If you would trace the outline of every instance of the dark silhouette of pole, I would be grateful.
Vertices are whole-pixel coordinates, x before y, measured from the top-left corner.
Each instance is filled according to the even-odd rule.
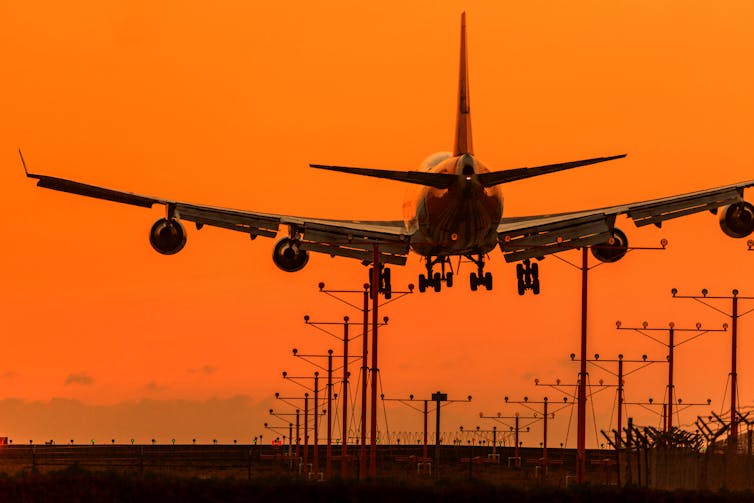
[[[732,300],[732,312],[731,317],[732,321],[731,366],[731,393],[730,397],[731,431],[731,450],[737,450],[738,442],[738,428],[737,405],[736,401],[738,388],[737,387],[737,339],[738,317],[738,302],[737,291],[734,289]]]
[[[436,423],[435,448],[434,459],[436,473],[439,468],[440,448],[440,423],[441,417],[440,413],[441,407],[441,402],[448,400],[447,394],[439,391],[432,394],[432,399],[436,405]]]
[[[300,447],[300,439],[301,441],[300,432],[300,409],[296,409],[296,454],[296,458],[300,459],[301,458]]]
[[[585,479],[586,459],[586,402],[587,398],[586,383],[588,374],[586,366],[587,350],[587,324],[588,302],[588,273],[590,269],[588,255],[589,246],[581,246],[582,257],[580,266],[573,263],[555,254],[553,256],[581,271],[581,321],[580,344],[580,370],[578,378],[577,403],[577,461],[576,474],[578,483],[583,483]],[[668,244],[666,239],[662,239],[659,247],[635,247],[627,248],[627,251],[640,250],[664,250]],[[602,261],[599,265],[606,263]]]
[[[371,384],[371,402],[370,406],[371,420],[370,435],[371,433],[370,446],[370,460],[369,473],[371,477],[376,477],[377,473],[377,448],[376,444],[377,428],[377,398],[378,376],[378,330],[379,324],[378,311],[379,307],[380,271],[379,244],[373,244],[373,263],[371,291],[372,293],[372,361]]]
[[[313,448],[313,472],[317,478],[319,472],[319,460],[318,437],[318,426],[319,418],[318,414],[319,390],[319,372],[314,372],[314,387],[313,424],[314,445]]]
[[[588,247],[582,247],[582,263],[581,270],[582,274],[581,323],[580,356],[580,369],[578,382],[577,415],[577,481],[580,485],[585,479],[586,451],[585,450],[586,428],[586,382],[587,372],[586,368],[587,350],[587,312],[588,290]]]
[[[362,372],[361,416],[361,437],[360,460],[360,473],[359,477],[362,481],[367,475],[367,455],[366,442],[367,420],[367,396],[369,372],[368,361],[368,341],[369,319],[369,284],[365,284],[363,295],[363,329]]]
[[[670,322],[667,328],[650,328],[647,322],[643,322],[641,328],[635,327],[622,327],[620,321],[616,321],[616,329],[621,330],[629,330],[634,331],[664,346],[668,349],[667,361],[668,365],[668,374],[666,399],[663,415],[663,431],[670,431],[673,426],[673,411],[676,400],[676,395],[674,383],[675,355],[675,348],[710,332],[718,332],[727,330],[726,326],[722,329],[702,329],[701,323],[697,323],[695,328],[680,328],[676,327],[674,322]],[[675,338],[677,332],[696,332],[696,335],[688,338],[677,344]],[[654,331],[668,332],[668,342],[666,343],[648,333]]]
[[[308,463],[309,429],[308,425],[309,413],[309,394],[305,392],[304,397],[304,441],[303,464],[305,470],[308,470]],[[308,478],[308,471],[307,476]]]
[[[343,385],[342,390],[343,402],[342,425],[341,466],[341,477],[346,479],[348,470],[347,453],[348,429],[348,403],[349,399],[348,390],[348,380],[350,376],[348,369],[348,363],[349,321],[349,316],[344,316],[343,331]]]
[[[360,308],[356,305],[340,298],[333,294],[353,293],[361,293],[363,300],[361,309],[363,317],[362,377],[361,410],[361,446],[359,452],[359,479],[367,478],[367,474],[376,475],[376,467],[377,413],[376,409],[377,389],[379,383],[377,353],[377,332],[379,325],[388,323],[388,318],[384,316],[382,324],[378,321],[379,295],[381,293],[382,269],[379,259],[379,245],[375,243],[373,247],[373,268],[370,274],[370,283],[363,284],[363,291],[345,290],[325,290],[324,283],[319,282],[319,290],[356,309]],[[371,440],[370,445],[371,449],[370,458],[372,467],[368,467],[367,440],[366,436],[368,407],[367,394],[369,387],[370,371],[372,380],[371,387]],[[372,368],[369,367],[368,354],[369,341],[368,336],[369,331],[370,293],[373,301],[373,330],[372,353]],[[390,288],[385,290],[386,301],[391,302],[413,292],[414,284],[408,284],[408,291],[395,291]],[[386,289],[388,280],[386,278]]]
[[[332,365],[333,350],[329,348],[328,353],[327,389],[327,433],[326,460],[325,477],[329,480],[331,476],[332,462],[332,402],[333,394],[332,389],[333,385],[332,381],[333,363]]]
[[[428,459],[428,400],[423,400],[424,404],[423,415],[423,447],[422,456],[424,460]]]

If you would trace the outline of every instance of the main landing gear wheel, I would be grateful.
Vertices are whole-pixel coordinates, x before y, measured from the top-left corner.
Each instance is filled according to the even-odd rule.
[[[492,290],[493,284],[492,275],[490,272],[484,273],[484,261],[483,256],[480,254],[475,257],[470,255],[465,256],[470,260],[476,264],[478,269],[476,273],[472,272],[470,275],[470,287],[472,291],[477,291],[479,286],[484,286],[487,291]]]
[[[391,275],[391,269],[380,264],[380,271],[378,287],[378,292],[384,295],[385,299],[389,300],[392,296]],[[370,299],[372,296],[372,290],[371,286],[373,277],[373,267],[369,267]],[[421,277],[420,279],[420,291],[421,289]]]
[[[449,257],[435,257],[427,256],[425,258],[426,262],[427,274],[419,274],[418,283],[419,292],[424,293],[428,288],[432,288],[436,292],[441,292],[442,284],[444,282],[447,287],[452,287],[453,283],[453,274],[452,270],[446,271],[446,266],[450,268],[450,261]],[[433,272],[433,266],[440,263],[442,272]]]
[[[537,296],[540,292],[540,286],[538,264],[536,263],[531,263],[529,259],[525,259],[523,262],[516,265],[517,285],[517,291],[519,295],[524,295],[526,290],[530,290]]]

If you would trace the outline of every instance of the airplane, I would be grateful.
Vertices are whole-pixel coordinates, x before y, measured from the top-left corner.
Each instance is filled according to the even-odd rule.
[[[287,234],[279,238],[273,247],[273,263],[283,271],[294,272],[306,267],[311,252],[358,259],[366,265],[378,266],[379,291],[389,299],[391,292],[389,264],[404,265],[411,251],[424,258],[426,274],[419,274],[418,288],[421,293],[430,288],[439,292],[443,283],[450,288],[454,282],[451,258],[468,259],[477,267],[469,276],[469,288],[492,290],[492,274],[484,271],[485,260],[495,247],[499,247],[507,263],[516,262],[518,295],[530,290],[536,295],[541,291],[537,261],[550,254],[589,246],[594,257],[603,262],[616,262],[626,254],[628,247],[627,235],[614,225],[617,215],[627,215],[637,227],[653,224],[659,227],[663,221],[703,211],[718,214],[721,231],[733,238],[746,237],[754,231],[754,206],[743,199],[744,189],[754,185],[754,180],[659,199],[567,213],[512,217],[503,217],[503,200],[499,185],[509,182],[622,158],[624,154],[540,166],[491,171],[474,156],[471,129],[465,12],[461,17],[460,61],[456,124],[453,151],[430,155],[415,172],[313,164],[312,168],[387,179],[421,186],[420,196],[404,204],[404,220],[376,221],[322,219],[213,207],[120,191],[56,177],[29,172],[20,149],[19,154],[27,177],[38,180],[37,186],[54,190],[148,208],[158,203],[166,208],[166,216],[155,221],[148,236],[152,247],[161,254],[172,255],[184,249],[187,237],[182,221],[194,222],[198,231],[207,224],[248,234],[252,240],[259,236],[275,238],[282,226],[287,226]]]

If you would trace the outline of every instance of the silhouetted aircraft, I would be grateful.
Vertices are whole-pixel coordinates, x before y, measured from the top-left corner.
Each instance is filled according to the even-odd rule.
[[[425,258],[426,273],[419,276],[418,289],[440,291],[443,281],[449,288],[453,283],[452,257],[466,258],[475,264],[477,271],[470,274],[470,287],[492,289],[492,274],[484,271],[486,255],[498,245],[507,262],[517,262],[518,293],[531,289],[536,295],[540,289],[537,260],[549,254],[575,248],[590,247],[593,255],[602,262],[615,262],[626,254],[628,243],[626,235],[614,225],[616,216],[625,214],[638,226],[653,224],[659,227],[662,221],[707,210],[719,215],[720,226],[726,235],[736,238],[746,237],[754,230],[754,206],[743,200],[743,189],[754,185],[751,181],[648,201],[567,213],[518,217],[503,217],[500,184],[625,157],[625,154],[533,167],[491,171],[473,155],[468,82],[465,15],[462,13],[457,119],[453,151],[430,155],[417,171],[397,171],[311,164],[315,168],[388,179],[422,186],[420,197],[404,206],[405,221],[368,221],[323,219],[263,213],[206,206],[109,189],[51,176],[29,173],[21,155],[27,177],[38,179],[37,186],[60,191],[144,207],[160,204],[166,207],[166,216],[155,222],[150,231],[150,243],[157,252],[167,255],[178,253],[186,244],[186,232],[181,221],[192,221],[198,230],[207,225],[243,232],[252,236],[276,237],[281,226],[287,227],[287,235],[278,239],[273,249],[273,262],[282,270],[292,272],[300,270],[307,264],[310,252],[354,258],[369,264],[378,259],[381,267],[380,288],[390,296],[390,270],[384,264],[404,265],[411,250]]]

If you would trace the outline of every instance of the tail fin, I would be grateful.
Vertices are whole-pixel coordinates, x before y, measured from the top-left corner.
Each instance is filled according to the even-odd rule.
[[[469,97],[469,85],[467,61],[466,32],[465,11],[461,16],[461,37],[460,54],[459,85],[457,117],[454,150],[454,155],[473,154]]]

